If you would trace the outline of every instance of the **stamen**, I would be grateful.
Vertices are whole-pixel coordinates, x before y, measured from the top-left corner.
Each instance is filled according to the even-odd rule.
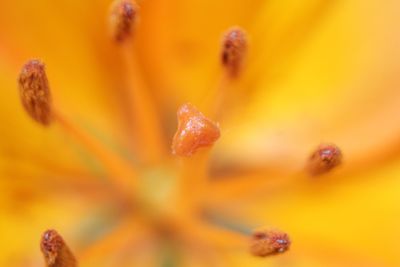
[[[340,149],[336,145],[332,144],[321,144],[310,157],[307,168],[311,175],[319,175],[328,172],[334,168],[340,165],[342,161],[342,153]]]
[[[286,233],[280,231],[274,230],[263,230],[259,231],[255,231],[251,237],[250,252],[255,256],[264,257],[277,254],[282,253],[288,250],[291,244],[289,237]]]
[[[138,153],[145,163],[152,163],[159,162],[166,154],[166,143],[163,135],[163,131],[156,105],[149,92],[150,91],[145,82],[141,73],[140,65],[137,61],[137,59],[129,45],[125,45],[121,47],[122,56],[125,64],[125,72],[127,84],[127,90],[126,92],[129,105],[130,116],[133,120],[132,124],[135,125],[132,135],[141,142],[138,145]]]
[[[212,146],[220,137],[220,130],[218,124],[217,124],[206,117],[192,105],[188,103],[180,107],[177,113],[178,123],[178,128],[173,139],[172,148],[172,153],[175,155],[187,157],[193,155],[199,148]]]
[[[74,256],[66,244],[61,236],[54,230],[47,230],[43,235],[40,245],[45,261],[47,267],[78,267],[77,262]]]
[[[30,116],[35,120],[41,124],[45,126],[49,125],[52,121],[51,98],[48,81],[45,71],[45,67],[43,63],[38,60],[34,59],[27,62],[22,68],[21,72],[19,76],[19,83],[20,95],[22,103],[25,109]]]
[[[128,124],[135,126],[132,129],[132,134],[136,140],[140,140],[137,151],[143,162],[147,164],[157,162],[161,160],[165,154],[165,140],[163,139],[162,128],[157,112],[157,109],[150,94],[142,75],[139,64],[132,48],[133,39],[132,37],[134,28],[137,21],[139,8],[135,2],[131,0],[115,0],[111,6],[111,10],[109,16],[111,32],[114,39],[120,44],[119,48],[125,65],[126,87],[126,97],[128,105],[129,117],[133,121]]]
[[[244,30],[238,27],[232,27],[224,34],[221,49],[221,63],[223,67],[223,71],[219,77],[215,88],[205,100],[205,106],[211,116],[215,119],[221,119],[221,117],[230,103],[231,87],[235,79],[240,75],[247,51],[247,38]]]
[[[128,38],[132,36],[133,32],[134,24],[137,18],[137,12],[138,6],[131,0],[115,0],[111,6],[109,18],[109,24],[112,37],[114,38],[116,42],[121,43]]]
[[[237,77],[242,67],[243,62],[247,51],[247,40],[245,32],[240,28],[234,27],[228,30],[223,39],[222,50],[222,54],[221,58],[223,66],[225,67],[230,77]]]
[[[30,60],[24,65],[19,78],[22,102],[25,108],[32,117],[43,125],[47,125],[53,121],[57,121],[64,131],[72,136],[93,154],[105,167],[108,172],[109,177],[114,181],[118,189],[124,192],[134,185],[136,173],[132,167],[127,165],[124,161],[107,149],[101,144],[81,130],[77,127],[58,111],[55,107],[51,107],[50,102],[50,90],[44,64],[37,60]],[[125,192],[129,194],[132,192]]]
[[[179,231],[177,234],[188,240],[192,240],[193,243],[204,242],[204,243],[222,248],[237,249],[243,249],[247,248],[248,244],[248,236],[242,233],[226,229],[201,220],[193,220],[193,218],[179,218],[179,221],[175,221],[176,227]]]

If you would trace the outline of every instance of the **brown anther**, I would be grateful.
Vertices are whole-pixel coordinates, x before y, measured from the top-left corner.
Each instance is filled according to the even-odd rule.
[[[291,244],[289,237],[286,233],[276,230],[259,230],[261,231],[256,231],[251,235],[250,251],[254,256],[263,257],[279,254],[284,252],[288,250]]]
[[[217,124],[206,117],[192,105],[187,103],[181,106],[177,112],[178,124],[178,129],[174,136],[172,146],[172,154],[180,156],[190,156],[196,152],[199,148],[212,146],[216,140],[218,140],[220,136],[220,130],[218,124]]]
[[[40,245],[45,261],[47,267],[76,267],[77,263],[75,258],[70,250],[67,246],[62,237],[54,230],[48,230],[43,233]]]
[[[116,42],[121,43],[131,36],[133,32],[134,25],[137,18],[138,6],[131,0],[115,0],[112,4],[110,9],[109,20],[110,31],[112,36]]]
[[[242,67],[243,63],[247,50],[247,40],[245,32],[241,28],[235,27],[227,31],[228,32],[224,35],[222,47],[222,54],[221,58],[223,66],[225,67],[228,73],[232,77],[236,77],[239,73]]]
[[[342,153],[340,149],[336,145],[332,144],[321,144],[312,154],[309,159],[307,167],[308,170],[311,175],[319,175],[327,172],[331,170],[341,164],[342,160]]]
[[[37,60],[30,60],[23,66],[18,80],[21,100],[23,105],[25,109],[32,118],[43,125],[49,125],[52,121],[51,98],[47,76],[45,70],[45,65],[41,61]]]

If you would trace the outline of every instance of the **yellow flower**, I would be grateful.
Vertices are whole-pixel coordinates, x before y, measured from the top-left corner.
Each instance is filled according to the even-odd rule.
[[[1,88],[0,201],[1,266],[43,266],[39,243],[48,265],[58,254],[48,253],[54,239],[64,249],[62,255],[70,255],[63,238],[82,266],[400,266],[398,248],[400,215],[399,194],[400,79],[400,36],[398,12],[400,5],[397,1],[336,1],[332,0],[270,1],[141,0],[125,21],[117,21],[120,10],[108,21],[110,1],[5,0],[0,3],[0,82]],[[20,86],[23,93],[32,88],[20,68],[33,57],[44,61],[52,99],[50,127],[44,127],[30,118],[24,108],[40,122],[45,122],[35,103],[44,95],[23,95],[21,104],[15,79],[21,74]],[[185,122],[201,122],[213,127],[205,136],[213,137],[203,144],[208,148],[170,150],[177,124],[176,111],[185,103],[191,103],[204,114],[186,106],[194,117],[180,121],[180,129],[185,129]],[[232,26],[246,31],[247,51],[243,60],[221,68],[221,39]],[[292,243],[289,250],[283,254],[265,258],[256,257],[285,249],[269,250],[271,237],[277,238],[274,245]],[[129,33],[127,41],[123,35],[109,35],[109,26]],[[179,132],[174,140],[191,144],[195,138],[180,138]],[[63,237],[52,231],[44,233],[46,229],[56,229]],[[317,147],[322,143],[331,143],[328,147]],[[75,261],[71,258],[67,266],[73,266]]]

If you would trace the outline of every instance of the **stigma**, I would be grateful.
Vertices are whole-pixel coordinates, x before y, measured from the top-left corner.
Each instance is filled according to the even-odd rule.
[[[192,156],[199,148],[210,147],[220,138],[220,132],[219,125],[206,117],[191,104],[188,103],[181,106],[177,112],[178,124],[178,128],[174,136],[172,146],[172,154],[180,156]]]

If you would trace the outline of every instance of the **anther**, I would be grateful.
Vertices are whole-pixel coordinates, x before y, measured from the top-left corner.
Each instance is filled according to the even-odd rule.
[[[48,230],[43,233],[40,245],[45,261],[47,267],[77,267],[77,262],[74,256],[66,244],[61,236],[54,230]]]
[[[307,165],[308,170],[311,175],[319,175],[327,172],[331,170],[341,164],[342,160],[342,153],[340,149],[336,145],[332,144],[321,144],[312,154],[309,159],[308,166]]]
[[[52,120],[51,97],[48,80],[45,70],[45,65],[41,61],[33,59],[35,60],[30,60],[23,66],[18,79],[21,100],[22,104],[29,115],[35,120],[41,124],[46,126],[50,124]]]
[[[116,42],[121,43],[131,36],[133,32],[134,25],[137,18],[137,14],[138,8],[136,4],[131,0],[115,0],[111,6],[109,18],[109,24],[112,37],[114,38]]]
[[[247,40],[245,32],[241,28],[235,27],[227,31],[223,38],[222,51],[221,60],[223,65],[228,73],[232,77],[236,77],[239,73],[242,67],[243,63],[247,50]]]
[[[288,235],[286,233],[276,230],[259,230],[261,231],[256,231],[252,234],[251,238],[250,251],[254,256],[263,257],[274,255],[285,252],[290,248],[291,242]]]
[[[187,103],[181,106],[177,112],[178,124],[178,128],[173,139],[172,148],[172,154],[180,156],[190,156],[196,152],[199,148],[212,146],[216,140],[218,140],[220,136],[220,130],[218,124],[217,124],[206,117],[192,105]]]

